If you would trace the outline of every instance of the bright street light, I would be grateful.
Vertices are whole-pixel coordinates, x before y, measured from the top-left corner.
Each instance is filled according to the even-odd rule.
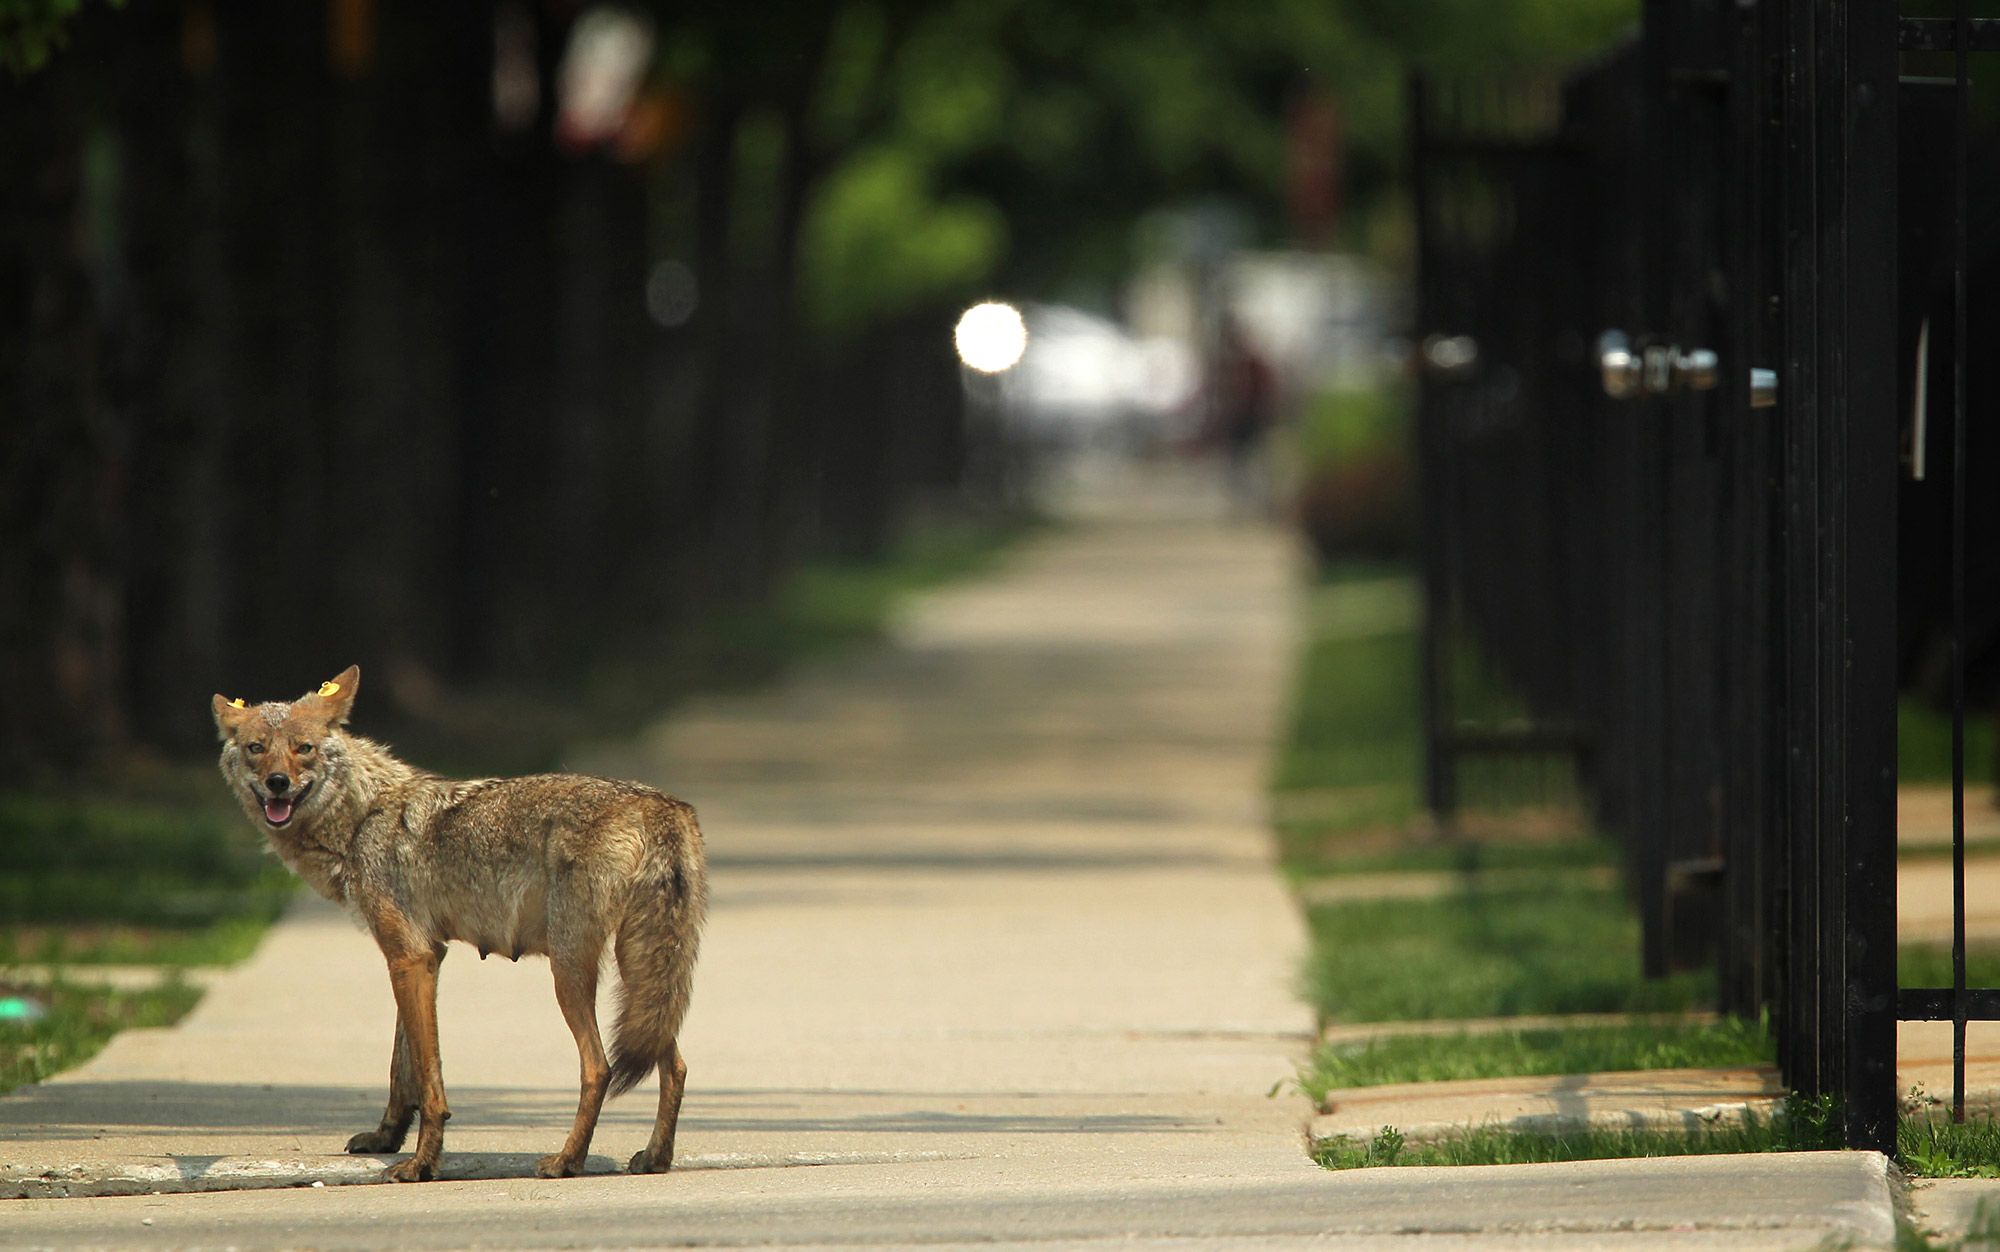
[[[990,374],[1002,373],[1016,364],[1024,354],[1028,337],[1027,328],[1020,312],[1010,305],[999,302],[985,302],[967,309],[957,323],[953,338],[959,355],[965,365],[979,372]]]

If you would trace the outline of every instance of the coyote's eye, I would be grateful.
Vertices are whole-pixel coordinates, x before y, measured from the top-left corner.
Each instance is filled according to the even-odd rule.
[[[309,742],[299,744],[296,749],[297,753],[302,756],[311,754],[314,750],[315,745]]]
[[[246,750],[250,755],[261,755],[265,749],[265,745],[260,742],[253,742],[247,745]]]

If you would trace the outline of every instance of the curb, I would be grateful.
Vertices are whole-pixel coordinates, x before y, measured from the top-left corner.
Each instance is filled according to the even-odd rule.
[[[1434,1141],[1469,1131],[1492,1129],[1529,1133],[1557,1133],[1582,1130],[1703,1131],[1738,1125],[1753,1115],[1766,1121],[1783,1108],[1783,1100],[1760,1099],[1749,1101],[1731,1101],[1674,1110],[1607,1110],[1583,1116],[1560,1113],[1535,1113],[1470,1120],[1411,1122],[1388,1120],[1380,1126],[1361,1128],[1353,1119],[1336,1113],[1315,1115],[1309,1124],[1308,1135],[1314,1149],[1339,1141],[1364,1141],[1385,1126],[1392,1126],[1410,1142]]]
[[[47,1167],[0,1161],[0,1200],[86,1198],[112,1196],[176,1194],[387,1184],[386,1170],[400,1156],[214,1157],[84,1160]],[[696,1154],[676,1161],[673,1172],[850,1165],[873,1165],[955,1159],[950,1152],[837,1152],[833,1153],[795,1153],[774,1157],[729,1153]],[[534,1180],[538,1153],[446,1153],[435,1181]],[[595,1153],[587,1158],[583,1176],[625,1175],[622,1163]]]
[[[1314,1148],[1338,1139],[1365,1140],[1391,1125],[1411,1141],[1432,1140],[1465,1131],[1490,1128],[1541,1133],[1591,1129],[1700,1131],[1776,1115],[1782,1108],[1786,1093],[1773,1068],[1760,1066],[1678,1070],[1631,1071],[1403,1084],[1341,1089],[1327,1093],[1324,1111],[1310,1120],[1309,1133]]]
[[[168,1194],[355,1185],[385,1182],[386,1169],[397,1157],[258,1158],[252,1157],[190,1157],[177,1159],[81,1161],[42,1167],[8,1163],[0,1166],[0,1199],[53,1199],[148,1194]],[[528,1155],[485,1155],[447,1156],[438,1175],[442,1181],[531,1176],[536,1158]],[[615,1172],[615,1165],[609,1158],[593,1157],[587,1161],[586,1173]]]

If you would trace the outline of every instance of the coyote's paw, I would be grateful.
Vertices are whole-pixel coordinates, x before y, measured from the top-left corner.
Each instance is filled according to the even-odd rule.
[[[672,1162],[671,1154],[665,1154],[662,1159],[654,1160],[647,1151],[642,1150],[631,1158],[628,1164],[628,1172],[632,1174],[665,1173],[670,1169]]]
[[[422,1182],[432,1180],[436,1175],[437,1163],[435,1159],[427,1160],[420,1156],[412,1156],[388,1168],[385,1176],[390,1180],[396,1182]]]
[[[406,1134],[387,1127],[379,1127],[374,1130],[354,1135],[349,1141],[345,1150],[351,1154],[392,1154],[400,1151]]]
[[[572,1158],[561,1153],[557,1153],[540,1158],[536,1165],[535,1172],[537,1177],[550,1179],[572,1177],[581,1173],[583,1169],[583,1161],[579,1158]]]

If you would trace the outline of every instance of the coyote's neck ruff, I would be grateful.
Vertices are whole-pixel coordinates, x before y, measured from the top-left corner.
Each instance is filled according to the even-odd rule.
[[[272,796],[261,762],[248,759],[247,748],[262,743],[268,756],[293,717],[293,704],[274,702],[256,707],[267,725],[264,740],[225,740],[222,761],[224,774],[238,781],[237,795],[246,813],[263,828],[273,852],[317,892],[336,903],[348,904],[349,861],[365,849],[356,842],[369,818],[393,807],[411,833],[430,828],[439,816],[477,791],[503,780],[460,780],[444,777],[398,759],[385,745],[351,733],[330,729],[306,758],[296,758],[287,796]]]
[[[703,842],[691,806],[641,784],[562,774],[465,781],[448,779],[399,761],[385,746],[345,731],[360,677],[353,667],[308,697],[253,706],[217,695],[212,703],[222,742],[220,770],[277,855],[320,894],[347,907],[367,926],[388,961],[399,1012],[389,1106],[380,1129],[352,1140],[351,1152],[395,1151],[419,1108],[423,1114],[417,1154],[391,1171],[403,1181],[433,1176],[447,1112],[436,1057],[434,997],[437,966],[450,940],[513,957],[547,955],[554,966],[558,1003],[577,1038],[584,1078],[577,1124],[561,1152],[541,1162],[544,1175],[567,1175],[580,1170],[602,1100],[659,1069],[663,1100],[652,1143],[631,1162],[636,1171],[668,1167],[684,1074],[675,1039],[688,1002],[706,895]],[[595,1022],[595,987],[605,945],[615,950],[623,990],[611,1059],[605,1058]]]
[[[264,829],[270,848],[316,892],[337,903],[347,904],[347,862],[355,851],[356,839],[366,819],[388,799],[417,811],[443,807],[452,791],[476,784],[457,783],[397,759],[386,746],[362,737],[328,728],[305,759],[295,758],[286,795],[272,795],[267,781],[277,774],[262,772],[262,757],[272,755],[293,719],[293,703],[271,702],[249,710],[263,721],[261,739],[225,738],[221,766],[247,815]]]

